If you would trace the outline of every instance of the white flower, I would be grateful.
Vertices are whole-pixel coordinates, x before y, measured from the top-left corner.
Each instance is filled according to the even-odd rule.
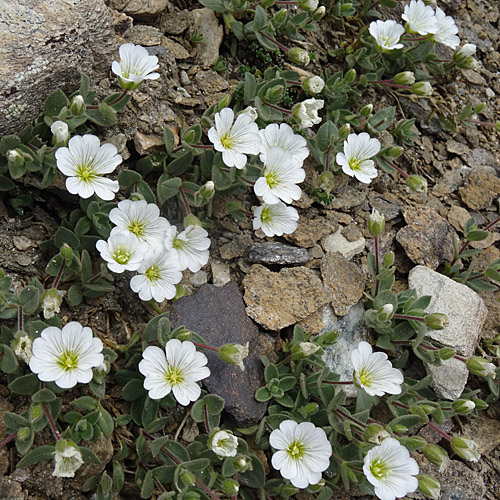
[[[55,121],[51,126],[51,131],[53,134],[53,144],[57,147],[64,146],[67,142],[70,136],[68,126],[65,122],[61,121]]]
[[[290,203],[294,200],[298,200],[301,196],[302,192],[300,188],[297,184],[302,182],[305,178],[305,172],[298,161],[280,148],[271,148],[266,155],[266,162],[261,176],[255,183],[254,190],[257,195],[262,197],[265,203],[272,204],[278,203],[280,200],[286,203]]]
[[[139,364],[139,371],[145,376],[144,387],[149,393],[150,399],[161,399],[172,391],[174,397],[181,405],[185,406],[199,398],[201,390],[197,382],[208,377],[210,373],[209,368],[205,366],[208,360],[204,354],[197,352],[193,343],[189,341],[182,342],[177,339],[171,339],[166,343],[164,351],[158,347],[152,346],[147,347],[143,353],[143,359]]]
[[[220,457],[232,457],[236,456],[238,443],[237,437],[232,434],[231,431],[217,430],[209,437],[209,447],[214,453]]]
[[[247,106],[246,108],[238,113],[238,117],[241,114],[247,114],[251,119],[254,122],[258,119],[259,115],[257,110],[256,108],[251,106]]]
[[[185,230],[178,234],[176,226],[171,226],[167,232],[165,241],[165,245],[168,252],[173,254],[178,260],[181,271],[188,268],[192,272],[197,272],[208,262],[209,254],[208,249],[211,243],[207,231],[199,226],[189,225]]]
[[[41,299],[43,310],[43,315],[45,319],[50,319],[60,312],[60,308],[62,301],[62,293],[55,288],[51,288],[43,292]]]
[[[100,240],[96,243],[96,248],[100,253],[102,258],[108,263],[108,267],[112,272],[119,273],[126,271],[133,271],[138,269],[148,249],[147,243],[142,242],[131,233],[117,233],[109,237],[108,241]]]
[[[176,256],[161,248],[145,255],[137,271],[139,274],[131,278],[130,286],[133,291],[139,294],[139,298],[144,301],[153,299],[158,302],[171,299],[176,295],[176,285],[182,278],[182,274],[179,266],[179,262]]]
[[[458,50],[455,54],[455,55],[459,55],[464,57],[465,58],[469,57],[475,54],[476,52],[476,44],[466,43],[465,45]]]
[[[145,48],[139,45],[135,45],[131,43],[127,43],[120,46],[119,50],[120,58],[120,62],[112,61],[112,72],[117,75],[121,88],[132,90],[136,88],[146,79],[154,80],[159,78],[159,74],[153,72],[159,68],[157,56],[150,56]]]
[[[318,115],[318,111],[323,108],[324,104],[324,100],[319,100],[311,98],[296,104],[292,109],[292,113],[299,123],[300,128],[309,128],[316,124],[320,123],[322,119]]]
[[[94,193],[103,200],[112,200],[119,189],[119,183],[102,176],[110,173],[122,162],[121,156],[117,154],[116,146],[108,143],[101,146],[99,140],[96,136],[88,134],[83,136],[75,136],[70,139],[67,147],[60,147],[55,154],[58,169],[64,174],[68,176],[66,180],[66,187],[70,193],[77,194],[83,198],[90,198]]]
[[[26,334],[16,337],[12,342],[12,347],[14,348],[14,352],[17,357],[22,360],[28,364],[33,354],[32,349],[32,341],[30,336]]]
[[[309,422],[298,423],[292,420],[284,420],[279,427],[271,432],[269,440],[271,446],[277,450],[272,457],[272,466],[279,471],[283,477],[290,480],[293,485],[298,488],[304,488],[318,483],[321,479],[321,473],[329,467],[332,448],[323,429],[315,426]]]
[[[246,154],[259,154],[261,140],[258,131],[258,126],[247,112],[239,114],[234,122],[234,112],[229,108],[225,108],[215,114],[215,127],[210,128],[208,132],[209,140],[213,143],[216,150],[221,151],[224,164],[228,166],[234,166],[239,169],[243,168],[247,161]]]
[[[454,19],[450,16],[446,16],[445,12],[441,8],[437,7],[436,9],[435,16],[437,22],[438,28],[437,32],[433,35],[433,39],[438,42],[455,50],[460,43],[460,38],[456,35],[458,32],[458,28],[455,23]]]
[[[299,216],[296,209],[288,206],[281,202],[274,204],[264,204],[256,209],[254,213],[253,226],[254,230],[261,229],[267,237],[277,236],[281,236],[284,234],[292,234],[296,229],[298,224]]]
[[[53,453],[55,462],[55,468],[52,475],[56,477],[71,478],[75,476],[75,471],[84,463],[82,457],[81,453],[76,445],[73,444],[68,441],[62,441],[62,440],[57,443],[55,452]]]
[[[249,342],[247,342],[246,345],[236,344],[229,343],[224,345],[218,349],[218,354],[221,359],[229,364],[236,365],[243,371],[245,370],[243,360],[248,356],[249,352]]]
[[[373,447],[366,455],[364,461],[363,471],[368,481],[374,486],[375,494],[380,500],[394,500],[397,498],[405,497],[408,493],[414,492],[418,487],[418,481],[415,476],[419,473],[419,468],[417,463],[410,455],[407,449],[399,443],[398,439],[390,438],[386,438],[381,445]]]
[[[404,378],[401,372],[393,367],[386,354],[382,352],[373,352],[369,342],[361,341],[356,349],[351,352],[351,360],[354,368],[354,372],[353,376],[355,384],[366,391],[370,396],[381,396],[386,393],[391,394],[401,394],[401,388]]]
[[[259,159],[266,164],[268,151],[273,148],[280,148],[286,153],[290,155],[302,165],[304,160],[308,157],[309,151],[306,139],[298,134],[294,134],[292,127],[285,123],[278,124],[272,123],[265,128],[259,131],[260,136],[262,140]]]
[[[117,207],[111,210],[109,214],[109,219],[118,227],[112,228],[111,237],[119,233],[132,234],[137,237],[139,241],[148,243],[152,249],[162,247],[164,243],[166,233],[170,226],[168,220],[160,216],[160,211],[157,205],[150,203],[149,204],[144,200],[135,201],[127,200],[120,201]]]
[[[302,84],[303,89],[312,94],[317,94],[323,90],[325,83],[323,79],[319,76],[315,75],[316,76],[310,76],[305,79]]]
[[[72,388],[78,383],[89,383],[93,376],[92,368],[101,365],[104,360],[102,353],[103,345],[100,339],[93,337],[90,327],[83,327],[79,322],[70,322],[61,329],[54,327],[49,327],[43,330],[40,337],[35,339],[33,343],[33,355],[29,362],[30,369],[37,374],[40,380],[46,382],[54,382],[59,388]]]
[[[438,24],[432,7],[427,5],[421,0],[411,0],[410,4],[405,6],[403,15],[402,16],[403,20],[407,21],[410,32],[417,33],[421,35],[433,34],[438,31]]]
[[[376,45],[383,51],[388,51],[401,48],[405,45],[399,43],[400,37],[404,34],[405,30],[404,27],[393,20],[382,21],[378,20],[370,23],[369,30],[370,33],[375,40]]]
[[[368,159],[374,156],[379,152],[381,146],[378,140],[370,137],[366,132],[359,134],[349,134],[344,144],[344,152],[336,154],[336,161],[347,175],[356,177],[361,182],[368,184],[377,176],[377,171],[372,160]]]

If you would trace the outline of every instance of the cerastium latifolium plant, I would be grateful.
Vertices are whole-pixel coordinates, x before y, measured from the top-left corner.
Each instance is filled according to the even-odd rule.
[[[242,58],[241,50],[251,50],[267,67],[241,66],[242,80],[234,93],[206,110],[200,124],[181,130],[179,144],[168,127],[164,132],[164,148],[114,171],[123,161],[114,145],[101,142],[93,132],[118,123],[117,114],[128,103],[131,93],[147,80],[161,77],[159,61],[142,47],[127,43],[120,47],[120,60],[111,64],[120,89],[96,105],[89,78],[83,75],[79,91],[68,97],[59,89],[47,98],[41,117],[18,133],[0,140],[0,188],[20,215],[32,200],[17,187],[22,176],[33,178],[40,189],[49,187],[57,175],[64,175],[68,192],[79,197],[79,207],[69,212],[54,236],[41,247],[52,255],[46,268],[48,288],[35,278],[18,293],[11,292],[11,278],[0,273],[0,318],[7,320],[1,327],[0,368],[6,375],[10,391],[30,400],[22,413],[4,412],[7,435],[0,445],[14,441],[21,458],[16,467],[25,467],[43,460],[54,460],[54,477],[73,477],[82,464],[100,462],[88,445],[103,435],[119,444],[106,470],[84,482],[83,491],[97,491],[98,500],[109,499],[124,486],[125,474],[133,472],[143,498],[213,499],[222,498],[263,499],[292,497],[300,488],[323,500],[354,484],[383,500],[394,500],[418,489],[429,498],[439,498],[439,482],[421,473],[410,452],[420,452],[443,470],[450,461],[447,450],[416,435],[421,426],[430,426],[448,440],[453,453],[466,460],[477,461],[480,454],[474,441],[445,433],[438,426],[454,415],[474,415],[499,397],[499,369],[492,361],[500,357],[498,338],[485,343],[483,355],[466,359],[425,339],[427,330],[447,327],[446,315],[425,313],[431,297],[418,297],[414,289],[394,293],[394,253],[380,254],[379,240],[386,223],[375,210],[367,222],[376,247],[367,260],[375,284],[367,297],[365,321],[373,333],[372,342],[361,342],[352,353],[353,375],[347,381],[327,368],[320,354],[336,341],[337,331],[314,336],[295,326],[292,337],[284,343],[275,363],[263,357],[265,385],[256,392],[256,400],[269,403],[265,417],[254,427],[237,428],[223,416],[224,399],[206,392],[199,383],[211,375],[203,350],[215,350],[224,361],[244,369],[249,345],[209,346],[201,336],[182,327],[173,329],[160,303],[181,297],[185,292],[180,284],[184,269],[196,272],[209,261],[209,232],[214,197],[245,193],[251,187],[262,202],[252,215],[239,202],[227,201],[227,208],[237,221],[253,216],[253,227],[271,237],[295,232],[300,214],[291,204],[302,196],[300,185],[305,179],[304,161],[310,154],[320,174],[320,187],[308,190],[327,204],[340,175],[345,174],[367,185],[378,175],[377,167],[388,173],[399,172],[411,190],[424,193],[428,182],[421,176],[404,172],[394,162],[414,140],[413,118],[394,123],[395,108],[360,103],[370,87],[426,99],[432,94],[431,79],[457,68],[476,68],[473,44],[461,45],[453,18],[419,0],[404,4],[404,27],[395,20],[379,21],[378,4],[394,7],[397,1],[361,2],[338,1],[327,8],[312,0],[286,1],[203,0],[202,4],[220,13],[232,41],[231,54]],[[70,308],[113,291],[115,274],[134,271],[129,286],[158,313],[141,332],[134,333],[126,345],[104,344],[90,328],[75,321],[62,322],[59,314],[63,299]],[[417,381],[403,373],[410,351],[422,361],[437,365],[453,356],[465,364],[471,373],[486,378],[491,392],[484,402],[474,390],[453,402],[439,400],[431,388],[431,375]],[[323,18],[352,18],[359,29],[348,45],[329,50],[342,70],[326,69],[319,75],[278,63],[283,52],[292,63],[307,66],[316,56],[301,47],[304,34]],[[445,270],[448,275],[475,288],[491,287],[483,278],[498,280],[499,262],[494,262],[482,273],[462,269],[459,263],[476,255],[467,242],[481,240],[493,223],[481,230],[469,220],[465,242]],[[172,418],[164,411],[177,405],[190,406],[190,416],[204,431],[187,446],[163,433]],[[123,400],[130,402],[130,412],[112,416],[106,408],[106,379],[123,386]],[[182,232],[159,213],[162,205],[176,197],[186,213]],[[441,117],[453,131],[460,125],[496,126],[472,118],[485,107],[465,109],[458,118]],[[438,60],[432,49],[440,42],[455,51],[451,60]],[[53,444],[38,445],[37,434],[48,426],[54,438]],[[71,400],[67,392],[78,384],[89,384],[87,394]],[[377,137],[388,129],[400,146],[384,146]],[[348,399],[342,388],[354,384],[358,396]],[[383,420],[376,419],[378,405],[387,407]],[[264,453],[272,467],[267,471],[259,457]],[[134,440],[121,439],[123,426]],[[216,69],[223,72],[226,63],[219,59]],[[118,191],[129,198],[114,202]],[[195,33],[193,43],[203,41]]]

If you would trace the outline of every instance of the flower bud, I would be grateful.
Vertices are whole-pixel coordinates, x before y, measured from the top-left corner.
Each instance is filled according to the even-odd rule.
[[[319,0],[297,0],[297,4],[299,8],[308,12],[312,12],[318,8]]]
[[[450,359],[455,355],[455,350],[451,348],[441,348],[437,353],[441,360],[445,360]]]
[[[319,407],[318,403],[316,403],[312,402],[314,403],[309,403],[303,407],[302,408],[303,412],[306,416],[310,416],[313,415],[318,412],[319,408]]]
[[[423,438],[419,436],[411,436],[404,445],[411,451],[414,450],[418,450],[424,447],[427,443],[427,441]]]
[[[33,354],[32,349],[32,340],[30,336],[25,332],[19,330],[14,337],[11,343],[12,348],[16,356],[27,364],[28,364]]]
[[[261,0],[261,6],[265,9],[273,6],[275,2],[274,0]]]
[[[369,103],[371,104],[365,105],[365,106],[361,108],[360,113],[361,116],[366,118],[370,116],[372,114],[373,110],[373,104]]]
[[[271,103],[275,103],[279,102],[282,98],[284,94],[286,88],[282,85],[276,85],[267,90],[264,97],[264,101]]]
[[[17,437],[18,438],[22,441],[26,441],[30,437],[31,433],[31,431],[29,427],[23,427],[18,430]]]
[[[440,484],[437,480],[430,476],[422,474],[417,475],[418,483],[418,487],[419,491],[427,497],[434,500],[438,500],[440,496]]]
[[[399,85],[413,85],[415,82],[415,76],[413,72],[409,71],[405,71],[399,73],[394,76],[394,82]]]
[[[292,351],[292,355],[293,359],[302,359],[309,356],[314,354],[321,349],[319,345],[309,342],[299,342],[293,347]]]
[[[192,336],[192,332],[191,331],[184,328],[182,328],[178,330],[176,328],[175,333],[175,338],[176,338],[181,341],[185,341],[190,340]]]
[[[250,460],[246,457],[242,455],[236,457],[233,463],[234,468],[239,472],[245,472],[253,469],[252,461]]]
[[[229,430],[220,430],[217,426],[210,434],[208,442],[208,446],[214,453],[220,457],[235,457],[237,453],[238,441],[236,436]]]
[[[204,198],[205,199],[212,199],[215,193],[215,185],[213,181],[207,181],[204,185],[200,187],[199,192],[200,196]]]
[[[66,263],[67,264],[71,262],[73,258],[73,251],[71,247],[66,243],[65,243],[61,246],[60,250],[61,256],[65,259]]]
[[[433,90],[431,85],[430,82],[426,81],[420,81],[422,82],[413,83],[415,84],[411,85],[411,90],[415,95],[420,96],[429,96],[432,94]]]
[[[353,83],[356,78],[356,74],[357,76],[356,69],[352,68],[345,74],[344,78],[343,83],[348,84],[349,84]]]
[[[43,314],[45,319],[50,319],[60,312],[60,307],[62,302],[62,298],[58,290],[53,288],[47,290],[42,294],[41,301],[43,309]]]
[[[460,57],[464,57],[466,58],[471,56],[475,54],[476,52],[476,45],[474,44],[467,43],[456,51],[453,57],[455,61],[455,59]]]
[[[500,121],[497,121],[495,125],[495,127],[496,131],[500,133]]]
[[[381,235],[384,230],[385,226],[385,217],[381,214],[375,209],[373,209],[371,214],[368,219],[368,229],[370,233],[373,237],[377,237]]]
[[[477,105],[473,108],[474,113],[480,113],[485,109],[486,105],[486,103],[484,102]]]
[[[258,112],[256,108],[251,106],[247,106],[245,109],[238,113],[238,117],[241,114],[245,114],[249,116],[254,123],[259,117]]]
[[[443,471],[449,466],[450,460],[447,452],[440,446],[436,444],[431,443],[427,443],[423,449],[423,453],[426,458],[433,464],[439,467],[439,472]]]
[[[233,365],[238,365],[242,370],[246,369],[244,367],[243,360],[248,356],[249,350],[249,342],[247,342],[245,346],[238,344],[233,344],[229,343],[224,345],[218,350],[218,354],[221,359],[226,362]]]
[[[351,127],[349,123],[345,124],[339,129],[339,138],[342,139],[346,139],[351,132]]]
[[[75,116],[79,116],[84,113],[85,107],[85,102],[83,96],[79,95],[76,95],[72,100],[70,107],[70,109],[71,113]]]
[[[9,150],[7,153],[7,157],[8,163],[16,167],[21,167],[25,164],[25,160],[24,156],[21,151],[17,149],[12,149],[14,150]]]
[[[408,428],[405,426],[401,424],[395,424],[391,426],[392,430],[396,433],[400,433],[403,434],[408,432]]]
[[[321,173],[318,179],[319,185],[320,188],[324,191],[328,193],[330,193],[334,188],[336,184],[335,177],[335,176],[332,172],[328,170]]]
[[[463,399],[459,399],[452,403],[452,407],[453,409],[457,414],[464,415],[471,413],[475,408],[476,404],[472,401]]]
[[[309,55],[307,51],[299,47],[294,47],[287,52],[287,54],[290,60],[295,63],[305,65],[305,66],[309,64],[310,60]]]
[[[398,158],[404,151],[404,149],[403,148],[399,146],[395,146],[395,147],[390,148],[388,152],[388,155],[393,158]]]
[[[389,320],[393,315],[394,310],[394,306],[391,304],[385,304],[384,306],[380,308],[377,312],[377,317],[378,321],[383,322],[385,322]]]
[[[482,411],[488,408],[489,405],[483,400],[478,398],[472,398],[472,400],[475,404],[475,406],[478,411]]]
[[[51,126],[51,130],[53,134],[53,145],[56,147],[61,147],[66,145],[69,139],[70,135],[69,131],[68,126],[65,122],[59,120],[54,122]]]
[[[323,89],[325,85],[324,81],[321,77],[314,75],[316,76],[310,76],[305,79],[302,84],[302,88],[307,92],[312,95],[320,93]]]
[[[193,214],[189,214],[184,218],[183,222],[184,228],[186,228],[192,225],[195,226],[200,226],[201,228],[201,223],[198,218],[194,215]]]
[[[283,8],[276,13],[273,19],[273,24],[276,25],[282,24],[286,19],[288,14],[288,10],[284,8]]]
[[[231,102],[232,98],[232,96],[228,94],[227,94],[220,100],[216,107],[215,113],[229,106]]]
[[[324,488],[326,482],[325,481],[322,477],[319,482],[315,484],[310,484],[308,487],[308,489],[312,492],[318,492]]]
[[[496,378],[496,368],[494,364],[489,362],[485,359],[478,356],[474,356],[467,359],[466,364],[467,369],[472,373],[479,376],[487,377]]]
[[[395,255],[393,251],[389,251],[391,252],[387,252],[384,256],[383,262],[385,267],[389,268],[390,267],[394,264],[395,259]]]
[[[472,440],[467,438],[457,437],[451,437],[450,444],[454,452],[462,458],[466,460],[474,462],[478,462],[480,455],[478,447],[476,443]]]
[[[325,16],[326,12],[326,8],[325,6],[321,6],[314,10],[314,11],[311,16],[313,21],[318,21],[322,19]]]
[[[421,176],[416,174],[412,174],[414,175],[410,175],[406,180],[406,183],[411,190],[417,193],[426,193],[427,191],[427,180]]]
[[[229,496],[234,496],[238,494],[239,490],[239,483],[235,480],[231,478],[228,478],[223,481],[222,485],[222,489],[225,494]]]
[[[427,327],[436,330],[441,330],[449,326],[449,322],[448,318],[445,314],[439,313],[434,313],[425,315],[424,320]]]
[[[180,478],[182,482],[185,486],[193,486],[196,484],[196,480],[195,476],[191,471],[185,470],[181,472],[180,477]]]
[[[41,403],[36,403],[31,405],[29,418],[31,423],[34,423],[42,418],[45,414],[43,409],[41,405]]]
[[[381,444],[384,439],[392,437],[392,436],[386,431],[384,427],[379,424],[373,423],[367,425],[363,434],[363,439],[367,442],[377,445]]]
[[[133,201],[137,201],[144,200],[145,198],[143,194],[139,192],[132,192],[134,193],[130,193],[130,200]]]

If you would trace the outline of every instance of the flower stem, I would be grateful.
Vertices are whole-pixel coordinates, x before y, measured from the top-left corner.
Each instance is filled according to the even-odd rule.
[[[52,288],[57,289],[57,287],[62,277],[65,266],[65,259],[63,259],[61,263],[60,267],[53,284]]]
[[[205,405],[203,406],[204,416],[204,421],[207,434],[210,434],[211,431],[208,416],[208,412],[207,405]]]
[[[376,276],[378,276],[379,272],[379,263],[380,257],[379,252],[380,254],[379,245],[379,237],[375,235],[374,239],[375,253],[375,266]],[[377,296],[379,291],[380,281],[380,280],[376,278],[374,297],[375,299]]]
[[[24,306],[20,305],[18,307],[18,329],[19,331],[23,331],[24,324],[23,323],[23,307]]]
[[[366,424],[345,413],[339,409],[334,410],[334,412],[343,422],[346,418],[363,429],[366,428]]]
[[[393,316],[394,319],[407,320],[412,320],[416,321],[425,322],[425,321],[423,317],[418,317],[409,315],[405,315],[395,314]]]
[[[181,186],[179,189],[186,211],[188,215],[192,213],[190,208],[189,204],[185,195],[184,188]]]
[[[450,436],[446,433],[440,429],[435,425],[431,422],[427,422],[427,425],[436,431],[441,435],[447,439],[448,441],[451,440],[451,436]]]
[[[275,39],[268,35],[263,31],[259,31],[259,34],[268,40],[275,44],[285,52],[285,53],[289,51],[290,49],[284,45],[277,41]]]
[[[5,438],[4,440],[0,441],[0,447],[1,447],[7,444],[13,439],[17,436],[18,432],[18,430],[15,431],[15,432]]]
[[[380,158],[391,166],[397,171],[406,179],[410,176],[409,175],[401,169],[398,167],[392,162],[385,157],[382,157]]]
[[[42,402],[41,405],[44,411],[46,416],[49,423],[49,425],[57,441],[61,440],[61,437],[57,429],[54,421],[47,407],[46,403]]]
[[[149,303],[151,304],[151,305],[155,310],[157,312],[160,314],[163,314],[164,312],[160,307],[158,303],[153,299],[151,299]]]
[[[112,106],[119,103],[123,98],[127,95],[128,91],[127,89],[124,89],[122,93],[116,99],[109,103],[105,103],[109,106]],[[97,109],[100,107],[97,105],[90,105],[85,107],[87,108],[85,109]]]
[[[193,342],[193,344],[197,347],[213,351],[218,352],[219,350],[220,349],[212,346],[209,346],[204,344]]]
[[[293,111],[274,105],[269,103],[265,101],[263,101],[263,104],[267,106],[282,112],[284,113],[291,114],[292,112]]]

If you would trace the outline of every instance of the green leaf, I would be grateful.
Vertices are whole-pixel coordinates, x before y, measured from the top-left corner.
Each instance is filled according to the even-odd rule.
[[[188,452],[180,443],[170,440],[168,440],[163,443],[163,447],[167,450],[181,462],[185,462],[191,460]],[[168,458],[168,463],[177,464],[177,463],[165,454],[163,454],[163,457]]]
[[[28,315],[30,315],[34,313],[38,307],[40,302],[40,293],[37,287],[31,286],[26,286],[21,292],[19,297],[19,301],[23,308],[23,312]]]
[[[208,8],[215,11],[216,12],[223,13],[227,11],[227,10],[222,1],[223,0],[199,0],[199,3]]]
[[[70,246],[73,250],[80,248],[80,241],[77,235],[70,230],[62,226],[56,231],[54,238],[54,243],[56,247],[60,249],[65,243]]]
[[[92,263],[90,257],[90,256],[87,250],[82,250],[81,257],[81,270],[80,274],[82,282],[86,283],[91,279],[92,275]]]
[[[484,275],[489,278],[500,282],[500,272],[499,272],[491,267],[489,267],[484,271]]]
[[[190,127],[183,132],[182,137],[182,141],[190,145],[192,145],[197,144],[200,140],[202,136],[202,129],[200,125],[196,125]]]
[[[171,155],[175,147],[175,139],[174,135],[171,130],[167,127],[165,127],[164,130],[164,141],[166,150],[169,155]]]
[[[270,400],[272,396],[268,389],[265,387],[260,387],[262,388],[258,389],[255,395],[255,399],[260,402],[265,402]]]
[[[156,204],[156,198],[153,192],[149,186],[149,184],[142,180],[137,183],[137,191],[144,196],[145,201]]]
[[[79,449],[82,455],[82,457],[85,463],[99,465],[101,462],[97,456],[96,457],[95,453],[88,448],[87,447],[79,446]]]
[[[211,415],[217,415],[221,413],[224,407],[224,399],[216,395],[212,394],[207,394],[203,399],[205,405],[206,403],[208,413]]]
[[[252,101],[256,94],[256,89],[257,85],[255,76],[251,73],[247,72],[245,73],[244,88],[244,104],[248,106]]]
[[[152,470],[148,470],[143,480],[140,494],[142,499],[150,499],[152,498],[155,486],[153,478]]]
[[[30,395],[35,393],[39,388],[40,382],[36,374],[32,373],[32,374],[25,375],[17,378],[11,382],[8,386],[11,391],[17,394]]]
[[[8,412],[4,412],[2,415],[3,422],[8,428],[12,430],[16,430],[22,427],[29,427],[30,423],[28,419],[22,416],[15,413]]]
[[[108,127],[117,123],[116,111],[115,109],[104,102],[103,102],[99,104],[98,109],[106,123]]]
[[[95,410],[99,408],[99,404],[97,400],[89,396],[83,396],[73,401],[73,405],[74,405],[78,408],[89,410]]]
[[[179,177],[168,178],[167,175],[167,180],[163,180],[165,173],[158,179],[157,191],[157,195],[159,203],[163,203],[167,200],[177,195],[182,184],[182,179]]]
[[[181,175],[189,170],[191,166],[193,159],[193,155],[190,151],[177,158],[169,163],[166,168],[168,173],[172,175],[177,176]]]
[[[255,15],[253,25],[253,31],[258,32],[262,30],[264,28],[269,24],[269,19],[265,10],[259,5],[257,5],[255,11]]]
[[[383,109],[371,116],[368,121],[369,125],[376,131],[383,131],[389,127],[394,117],[396,108],[392,106]]]
[[[83,295],[90,298],[99,297],[114,291],[114,286],[108,282],[103,280],[99,280],[92,283],[84,284],[84,290]]]
[[[124,484],[125,477],[123,468],[119,462],[115,460],[113,460],[113,490],[119,492],[122,488]]]
[[[269,363],[265,368],[264,372],[264,376],[266,383],[269,383],[272,379],[277,378],[279,377],[278,370],[276,366],[271,363]]]
[[[332,136],[334,138],[338,138],[338,129],[332,121],[328,120],[319,128],[316,139],[318,149],[323,152],[326,152],[330,146]]]
[[[123,389],[122,397],[126,401],[131,401],[139,399],[145,397],[146,391],[143,386],[143,380],[135,379],[130,379],[126,384]]]
[[[3,175],[0,175],[0,192],[4,192],[12,190],[15,188],[15,184],[12,180],[7,177]]]
[[[252,470],[248,470],[239,474],[239,481],[244,485],[254,488],[260,488],[264,486],[265,478],[265,472],[264,467],[262,463],[258,458],[258,457],[252,454],[246,455],[251,459],[252,465]]]
[[[42,389],[41,389],[32,396],[32,401],[36,403],[49,403],[55,400],[56,396],[50,389],[44,388]]]
[[[136,182],[139,182],[142,178],[141,174],[132,170],[126,169],[119,172],[118,178],[119,184],[124,187],[129,188]]]
[[[14,179],[18,179],[22,177],[25,173],[27,169],[27,164],[28,163],[24,162],[20,165],[18,165],[10,163],[8,165],[9,173],[11,178]]]
[[[0,360],[0,370],[7,374],[14,373],[18,368],[19,364],[16,356],[10,347],[4,344],[0,345],[0,352],[3,354]]]
[[[85,99],[89,93],[90,81],[89,77],[85,74],[81,73],[81,78],[80,85],[78,93],[80,95]]]
[[[21,468],[26,467],[44,460],[49,460],[53,458],[53,454],[55,451],[55,445],[43,445],[34,449],[25,456],[17,463],[16,467]]]
[[[43,111],[45,115],[52,117],[57,117],[61,111],[65,107],[69,107],[69,102],[62,90],[58,89],[49,95],[45,102]]]
[[[82,294],[81,288],[80,286],[75,284],[70,287],[67,294],[66,298],[69,303],[72,307],[75,307],[81,304],[83,299]]]
[[[158,337],[158,330],[160,319],[164,318],[169,319],[169,312],[166,312],[154,317],[146,326],[143,332],[142,336],[144,341],[148,342],[152,341],[156,341]]]
[[[112,435],[114,428],[114,422],[112,416],[106,410],[102,409],[99,412],[98,424],[102,431],[106,437],[110,437]]]
[[[21,139],[16,135],[6,135],[0,139],[0,155],[5,156],[6,156],[9,150],[18,148],[21,144]]]
[[[468,232],[467,232],[466,236],[468,241],[481,241],[487,238],[489,234],[488,231],[480,230],[473,230]]]

